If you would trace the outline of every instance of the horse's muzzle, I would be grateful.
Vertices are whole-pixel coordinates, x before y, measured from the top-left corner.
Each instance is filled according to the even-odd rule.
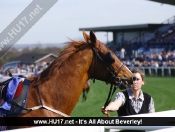
[[[116,84],[116,87],[119,87],[120,90],[126,89],[130,87],[131,87],[131,86],[133,83],[133,79],[128,80],[126,79],[116,78],[116,82],[115,80]]]

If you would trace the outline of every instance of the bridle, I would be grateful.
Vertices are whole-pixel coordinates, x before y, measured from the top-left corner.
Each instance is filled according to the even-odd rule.
[[[95,60],[94,64],[95,62],[93,77],[93,81],[95,84],[95,79],[97,68],[98,63],[97,65],[97,60],[98,58],[103,65],[104,65],[107,70],[111,75],[112,78],[115,78],[115,85],[111,84],[109,94],[108,92],[108,97],[104,105],[104,108],[106,108],[106,107],[110,102],[113,95],[117,88],[123,83],[121,78],[117,77],[117,76],[122,70],[122,69],[126,66],[122,63],[120,67],[117,71],[117,72],[103,59],[99,54],[100,44],[99,42],[99,46],[97,52],[91,45],[91,48],[95,56]]]
[[[120,86],[122,82],[120,78],[118,77],[117,76],[125,66],[123,63],[121,65],[117,72],[107,63],[106,62],[99,54],[98,51],[99,53],[100,44],[99,42],[99,47],[97,51],[91,46],[91,48],[95,56],[95,62],[94,71],[93,75],[94,73],[93,78],[93,82],[95,82],[95,79],[97,68],[98,63],[97,65],[97,60],[98,58],[101,62],[109,72],[110,73],[112,78],[116,78],[117,80],[116,82],[115,80],[115,85],[117,85],[119,87]]]

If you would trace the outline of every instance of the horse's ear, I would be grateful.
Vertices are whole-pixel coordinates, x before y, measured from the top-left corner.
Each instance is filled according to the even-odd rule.
[[[83,34],[84,38],[87,43],[91,43],[90,38],[90,37],[83,29]]]
[[[90,39],[92,43],[93,45],[94,43],[94,47],[97,48],[99,47],[99,44],[97,39],[93,31],[91,29],[90,34]]]

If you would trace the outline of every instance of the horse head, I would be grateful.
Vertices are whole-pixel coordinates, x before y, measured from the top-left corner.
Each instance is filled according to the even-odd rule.
[[[94,71],[90,73],[92,79],[93,78],[104,81],[107,83],[113,84],[120,88],[120,89],[124,89],[128,87],[132,84],[133,84],[133,73],[128,69],[126,65],[123,64],[115,54],[114,52],[109,49],[101,42],[97,39],[93,31],[90,31],[90,35],[86,34],[85,30],[84,32],[83,30],[83,35],[85,40],[89,45],[90,46],[93,53],[93,60],[91,68],[93,68],[94,69],[90,71]]]

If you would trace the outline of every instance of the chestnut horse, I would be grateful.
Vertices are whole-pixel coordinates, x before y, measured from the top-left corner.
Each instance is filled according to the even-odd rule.
[[[90,36],[83,30],[83,34],[85,41],[71,41],[69,45],[62,51],[58,58],[57,58],[43,71],[37,76],[32,78],[27,78],[31,81],[30,85],[26,107],[27,108],[31,108],[30,111],[25,110],[22,114],[16,115],[19,117],[69,117],[76,104],[77,103],[82,92],[85,84],[90,78],[100,80],[110,84],[116,85],[120,87],[120,83],[128,85],[132,83],[133,73],[120,61],[116,55],[101,42],[97,39],[93,31],[90,31]]]

